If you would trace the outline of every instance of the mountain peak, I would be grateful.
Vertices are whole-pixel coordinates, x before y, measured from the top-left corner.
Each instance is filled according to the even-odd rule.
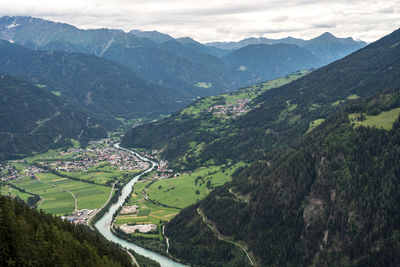
[[[335,37],[332,33],[328,32],[326,32],[324,33],[317,37],[317,38],[322,39],[337,39],[337,37]]]

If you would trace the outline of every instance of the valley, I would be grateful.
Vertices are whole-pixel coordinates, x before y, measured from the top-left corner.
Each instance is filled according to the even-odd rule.
[[[0,22],[0,266],[207,266],[400,266],[400,28],[369,44],[358,39],[337,37],[328,32],[309,39],[289,37],[273,39],[260,36],[224,42],[200,42],[190,37],[175,37],[156,31],[78,28],[72,25],[39,18],[19,16],[3,16]],[[218,34],[234,33],[234,29],[220,28]],[[308,28],[330,28],[311,23]]]

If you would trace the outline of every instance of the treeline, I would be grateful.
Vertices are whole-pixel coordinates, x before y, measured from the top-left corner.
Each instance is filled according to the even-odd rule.
[[[55,216],[39,211],[32,209],[23,203],[6,197],[0,197],[0,265],[3,266],[131,266],[131,260],[127,253],[118,246],[108,241],[98,233],[90,231],[86,226],[80,225],[74,225]]]

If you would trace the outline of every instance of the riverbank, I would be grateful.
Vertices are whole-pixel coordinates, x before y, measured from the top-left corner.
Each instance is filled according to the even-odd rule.
[[[156,163],[138,154],[137,153],[121,147],[116,143],[115,147],[129,152],[133,154],[142,160],[149,162],[151,166],[147,170],[131,179],[121,190],[121,194],[118,199],[115,203],[111,204],[107,212],[94,224],[96,229],[105,237],[109,240],[120,245],[125,248],[133,250],[136,253],[142,255],[158,262],[161,266],[166,267],[185,266],[166,257],[152,251],[143,248],[120,238],[114,235],[111,230],[111,226],[113,221],[113,218],[117,211],[123,204],[127,198],[131,193],[133,189],[133,185],[138,181],[140,177],[152,171],[157,165]]]

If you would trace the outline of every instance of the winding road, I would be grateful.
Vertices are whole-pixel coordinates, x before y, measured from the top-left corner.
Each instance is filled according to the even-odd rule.
[[[229,239],[232,237],[229,237],[225,236],[219,232],[214,223],[207,219],[207,218],[200,208],[197,208],[198,215],[199,214],[202,218],[204,223],[212,230],[214,234],[218,239],[235,245],[242,249],[246,255],[251,265],[254,266],[254,263],[250,255],[244,246],[239,243]]]

